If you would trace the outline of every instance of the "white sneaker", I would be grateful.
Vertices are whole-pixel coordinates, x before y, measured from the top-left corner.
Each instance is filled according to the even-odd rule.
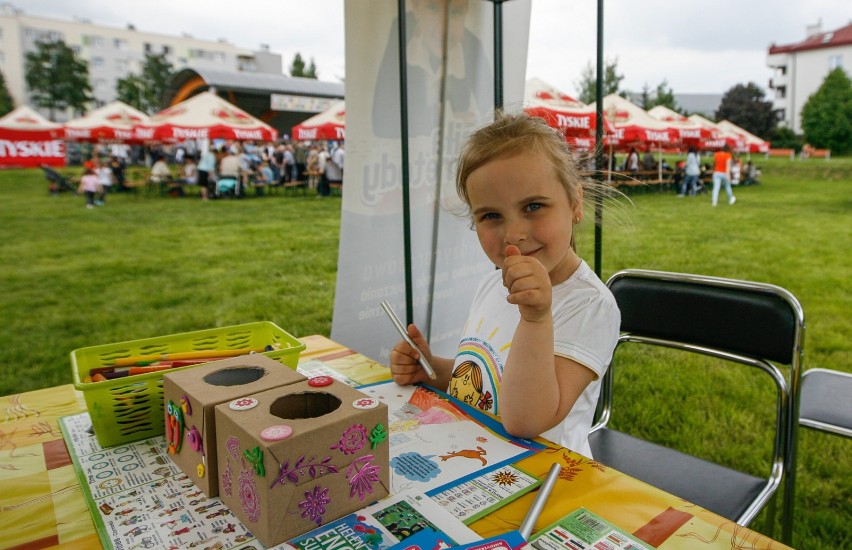
[[[732,196],[729,201],[729,205],[733,205],[736,201],[736,197],[734,196]]]

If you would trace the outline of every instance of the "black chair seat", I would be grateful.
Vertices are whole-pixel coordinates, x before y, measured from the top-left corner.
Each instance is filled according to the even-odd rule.
[[[594,460],[734,521],[741,516],[767,483],[766,479],[755,477],[610,429],[602,428],[590,434],[589,440]]]

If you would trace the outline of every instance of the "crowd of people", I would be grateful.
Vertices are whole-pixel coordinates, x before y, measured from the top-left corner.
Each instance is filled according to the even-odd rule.
[[[345,160],[344,142],[308,141],[293,141],[285,140],[278,143],[219,141],[204,147],[193,141],[147,147],[131,147],[124,145],[96,146],[84,164],[84,176],[77,191],[86,197],[87,207],[92,208],[105,204],[107,192],[113,189],[120,191],[126,190],[126,168],[132,163],[150,167],[148,178],[151,183],[181,194],[184,185],[199,186],[202,201],[226,195],[240,195],[252,188],[260,195],[265,188],[300,182],[321,197],[330,196],[332,186],[342,185]]]

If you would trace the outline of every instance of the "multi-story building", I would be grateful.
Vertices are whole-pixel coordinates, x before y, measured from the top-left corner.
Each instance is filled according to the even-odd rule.
[[[29,104],[30,100],[25,81],[25,57],[27,52],[36,51],[36,42],[40,40],[61,40],[88,64],[90,82],[95,100],[94,108],[116,99],[116,81],[132,73],[139,74],[146,54],[163,54],[176,70],[189,66],[201,70],[273,74],[282,75],[282,57],[263,45],[256,51],[238,47],[223,39],[215,41],[197,39],[189,35],[175,36],[138,31],[132,25],[122,28],[103,26],[81,19],[66,21],[27,15],[8,2],[0,5],[0,69],[5,77],[8,90],[17,104]],[[58,121],[67,120],[73,113],[55,113]]]
[[[848,74],[852,73],[852,23],[835,31],[821,32],[821,22],[807,27],[807,35],[804,41],[791,44],[770,46],[767,58],[767,65],[775,71],[769,83],[769,89],[774,91],[773,106],[779,119],[779,125],[792,129],[797,134],[802,134],[801,111],[808,99],[821,85],[829,72],[838,67],[842,67]]]

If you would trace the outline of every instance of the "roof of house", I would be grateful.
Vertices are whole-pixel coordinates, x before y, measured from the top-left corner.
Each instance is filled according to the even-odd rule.
[[[260,93],[277,93],[301,95],[342,99],[344,95],[344,83],[321,81],[316,79],[286,76],[282,74],[252,73],[237,71],[226,71],[203,68],[186,68],[177,72],[173,78],[170,87],[174,91],[196,76],[200,76],[208,86],[217,87],[237,91]]]
[[[833,31],[821,32],[813,35],[800,42],[786,45],[771,45],[769,49],[769,54],[792,53],[802,51],[843,46],[848,45],[852,45],[852,22],[846,26]]]

